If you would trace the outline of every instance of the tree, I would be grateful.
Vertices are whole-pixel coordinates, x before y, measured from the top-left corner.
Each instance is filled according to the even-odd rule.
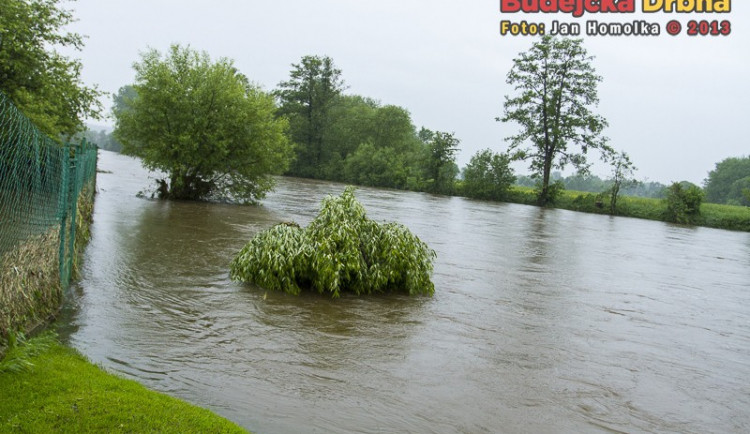
[[[348,180],[343,169],[346,159],[352,155],[361,144],[372,141],[371,136],[375,114],[379,107],[379,103],[375,100],[357,95],[340,95],[330,111],[330,127],[328,131],[325,145],[328,157],[323,167],[319,168],[320,178],[345,182],[357,182]]]
[[[633,164],[628,154],[624,152],[616,152],[611,155],[612,175],[611,181],[612,185],[609,190],[610,198],[610,213],[614,215],[616,212],[617,201],[621,187],[636,182],[633,177],[634,173],[637,169]]]
[[[463,186],[465,196],[473,198],[491,200],[501,200],[505,198],[510,187],[514,183],[516,179],[511,168],[509,167],[510,159],[507,154],[500,154],[494,153],[488,149],[479,151],[473,156],[463,172],[464,181]]]
[[[426,143],[429,154],[426,164],[427,182],[427,190],[432,193],[441,194],[451,194],[453,191],[455,179],[459,172],[459,170],[455,162],[455,155],[459,149],[457,145],[461,142],[451,133],[441,132],[433,132],[423,128],[419,134],[420,138],[427,139]]]
[[[654,198],[664,198],[666,195],[667,186],[658,182],[652,181],[648,181],[648,179],[623,186],[621,193],[627,195]]]
[[[380,148],[387,147],[405,150],[417,141],[415,128],[412,122],[410,114],[407,110],[401,107],[393,105],[385,105],[376,110],[373,124],[372,139],[375,146]]]
[[[667,196],[665,200],[667,208],[664,217],[666,221],[681,224],[692,224],[697,223],[700,216],[700,207],[705,194],[699,187],[687,181],[673,183],[667,190]]]
[[[591,192],[597,192],[597,193],[609,188],[610,184],[599,177],[588,173],[575,173],[563,179],[565,189],[569,190]]]
[[[59,7],[60,0],[3,0],[0,9],[0,90],[10,97],[18,108],[43,131],[56,140],[83,130],[83,119],[88,118],[98,118],[102,107],[98,99],[102,94],[94,87],[87,87],[82,83],[81,76],[82,65],[80,61],[71,59],[58,53],[57,48],[69,50],[81,50],[83,46],[83,36],[62,30],[74,20],[72,13]]]
[[[709,173],[708,177],[705,181],[706,202],[741,205],[740,204],[750,205],[750,201],[747,201],[743,193],[744,189],[750,187],[750,157],[742,157],[738,158],[728,158],[717,163],[715,169]]]
[[[173,45],[165,57],[153,49],[143,54],[141,61],[134,64],[136,79],[133,90],[114,111],[116,119],[115,137],[123,144],[125,153],[141,157],[146,168],[166,171],[168,179],[159,180],[159,195],[164,198],[189,199],[223,198],[243,202],[256,202],[274,185],[270,175],[285,171],[291,156],[291,147],[286,136],[287,122],[275,116],[276,108],[273,96],[250,84],[246,77],[238,72],[232,61],[223,58],[213,63],[207,53]]]
[[[275,94],[279,99],[281,107],[279,113],[288,117],[291,127],[291,138],[297,146],[297,157],[292,165],[290,173],[296,176],[323,178],[322,167],[331,156],[324,144],[331,127],[330,112],[337,98],[345,88],[341,76],[341,70],[337,69],[330,57],[304,56],[299,64],[294,64],[290,74],[290,80],[281,82]]]
[[[137,98],[137,93],[133,85],[125,85],[120,88],[117,93],[113,95],[113,111],[118,112],[122,112],[129,109],[129,103]]]
[[[402,189],[406,187],[408,173],[404,156],[392,147],[383,147],[379,148],[369,142],[365,142],[360,145],[355,152],[349,155],[344,162],[343,169],[346,182],[362,185]]]
[[[731,205],[746,206],[750,206],[750,176],[748,176],[732,183],[729,193],[730,199],[726,203]]]
[[[504,122],[514,121],[521,126],[521,132],[505,139],[510,141],[509,152],[514,160],[531,160],[530,168],[542,181],[537,201],[542,205],[548,203],[553,196],[550,187],[550,175],[553,168],[563,169],[568,163],[585,172],[587,166],[586,154],[589,149],[600,149],[605,155],[611,151],[602,133],[607,124],[604,118],[592,112],[589,107],[598,104],[597,85],[602,79],[595,71],[591,64],[593,57],[588,56],[581,39],[558,39],[545,35],[525,53],[516,58],[506,80],[519,94],[513,97],[505,96],[504,115],[496,120]],[[574,152],[573,146],[580,147],[580,152]]]
[[[84,139],[91,143],[95,144],[98,148],[118,153],[122,151],[122,145],[116,140],[114,138],[111,132],[101,129],[97,132],[90,129],[84,131],[73,136],[73,141],[77,141]]]
[[[404,184],[399,176],[388,180],[388,174],[401,167],[412,167],[417,165],[415,158],[421,144],[417,138],[415,129],[408,111],[403,108],[392,105],[383,106],[375,100],[356,95],[340,95],[329,113],[330,122],[324,145],[326,158],[320,165],[319,172],[321,178],[347,182],[363,185],[373,185],[403,188]],[[368,167],[367,159],[374,156],[379,157],[377,162],[393,161],[398,164],[383,171],[374,168],[375,162]],[[361,168],[350,170],[352,157]]]

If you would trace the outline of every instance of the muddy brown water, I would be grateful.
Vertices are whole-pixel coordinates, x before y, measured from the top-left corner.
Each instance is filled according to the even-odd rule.
[[[644,432],[748,432],[750,428],[750,234],[699,228],[686,228],[655,222],[367,188],[356,191],[372,219],[402,222],[437,251],[434,277],[437,292],[433,298],[396,296],[330,299],[314,295],[295,297],[230,282],[227,267],[236,252],[256,233],[282,220],[308,224],[326,193],[340,194],[341,184],[282,178],[261,207],[142,200],[134,196],[150,182],[137,160],[101,151],[99,168],[113,173],[100,173],[91,242],[85,252],[81,280],[69,290],[60,327],[63,338],[93,361],[111,371],[212,410],[258,433],[319,433]]]

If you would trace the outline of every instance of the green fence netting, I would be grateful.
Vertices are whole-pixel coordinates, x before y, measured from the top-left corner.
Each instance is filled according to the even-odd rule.
[[[62,289],[68,285],[77,265],[77,246],[83,246],[82,239],[87,236],[95,187],[97,147],[84,141],[77,144],[62,144],[45,135],[13,105],[10,100],[0,91],[0,346],[9,333],[29,327],[57,310],[61,299]]]

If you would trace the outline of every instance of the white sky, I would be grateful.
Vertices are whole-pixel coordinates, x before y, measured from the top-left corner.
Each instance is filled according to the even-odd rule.
[[[134,80],[132,64],[148,46],[163,51],[172,43],[188,44],[213,56],[233,58],[240,71],[269,91],[288,76],[291,66],[305,55],[331,55],[350,89],[346,91],[408,108],[416,126],[457,133],[462,149],[457,161],[462,168],[476,151],[488,147],[499,152],[507,147],[503,139],[517,131],[515,125],[504,125],[493,120],[502,114],[504,96],[513,91],[504,80],[515,56],[529,48],[535,39],[528,36],[500,36],[499,20],[544,22],[559,21],[585,24],[586,20],[629,22],[642,19],[663,24],[660,37],[583,37],[598,73],[605,78],[599,88],[600,104],[598,110],[611,124],[605,132],[614,148],[628,152],[639,169],[635,176],[665,183],[684,179],[700,184],[717,162],[727,157],[749,155],[746,129],[750,122],[750,7],[747,1],[734,1],[731,14],[587,14],[578,19],[566,14],[501,14],[498,0],[280,0],[274,1],[198,0],[81,0],[65,4],[79,20],[69,29],[88,36],[84,50],[73,55],[84,61],[83,81],[111,93]],[[727,37],[693,36],[667,36],[663,23],[676,18],[686,27],[688,19],[730,20],[733,33]],[[598,165],[593,172],[606,178],[608,169]],[[641,11],[641,0],[636,0],[636,10]],[[527,173],[523,164],[518,173]]]

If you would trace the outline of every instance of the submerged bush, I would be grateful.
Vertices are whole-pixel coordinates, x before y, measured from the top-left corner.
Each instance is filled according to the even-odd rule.
[[[355,199],[353,187],[347,187],[340,197],[329,196],[323,201],[321,212],[304,230],[295,224],[281,223],[257,235],[242,249],[232,263],[230,274],[233,280],[251,283],[270,290],[282,290],[295,295],[306,288],[337,297],[343,292],[351,292],[358,295],[382,292],[403,292],[413,295],[419,294],[432,295],[435,287],[430,279],[435,252],[405,227],[396,223],[379,224],[367,218],[365,208]]]

